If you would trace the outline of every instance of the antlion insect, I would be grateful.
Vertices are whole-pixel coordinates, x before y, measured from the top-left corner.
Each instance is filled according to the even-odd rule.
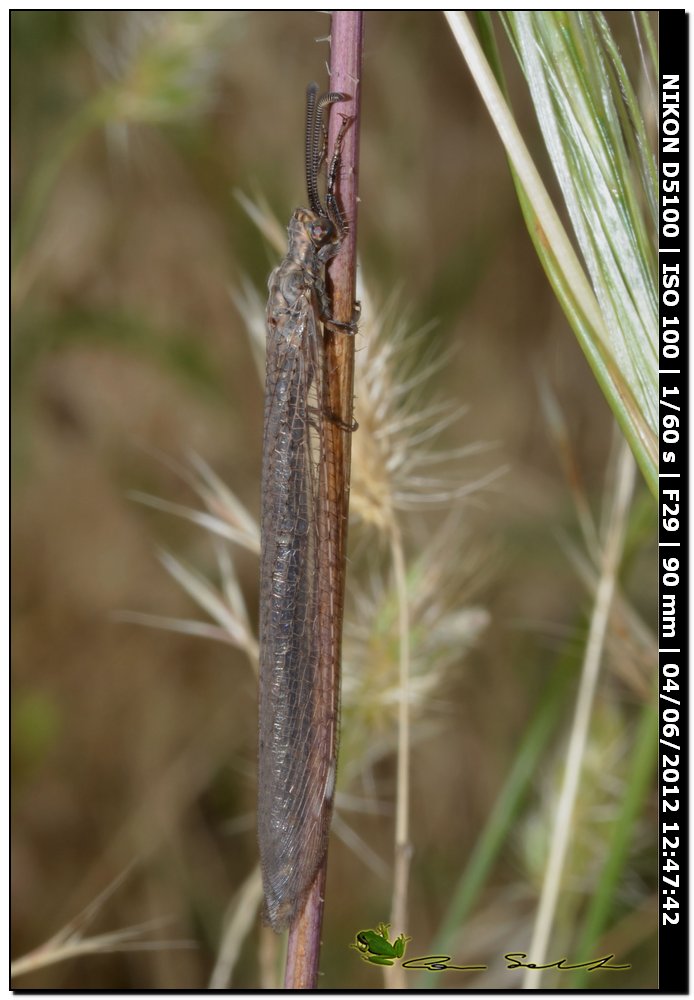
[[[264,433],[261,499],[259,742],[258,795],[258,831],[267,920],[277,932],[288,926],[311,885],[325,854],[333,801],[336,770],[339,686],[332,615],[324,609],[331,609],[338,567],[334,537],[334,517],[327,487],[326,419],[341,423],[329,414],[326,401],[323,339],[325,325],[354,332],[354,325],[334,323],[324,282],[325,265],[338,251],[348,228],[336,201],[335,187],[344,135],[352,120],[344,115],[328,171],[325,207],[318,194],[318,173],[325,157],[326,141],[323,108],[348,96],[332,92],[317,98],[318,86],[312,83],[307,90],[306,141],[306,174],[309,208],[296,208],[288,227],[289,253],[269,279]]]

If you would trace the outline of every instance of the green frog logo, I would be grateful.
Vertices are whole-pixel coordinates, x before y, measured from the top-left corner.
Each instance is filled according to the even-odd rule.
[[[407,943],[411,938],[403,934],[399,935],[393,943],[389,939],[389,924],[380,923],[375,931],[371,929],[359,931],[355,937],[355,942],[349,946],[359,951],[362,959],[370,963],[383,966],[393,966],[395,959],[401,959],[404,955]]]

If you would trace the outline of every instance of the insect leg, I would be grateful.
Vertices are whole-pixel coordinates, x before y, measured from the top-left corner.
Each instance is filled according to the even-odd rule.
[[[328,92],[317,99],[318,87],[317,83],[310,83],[307,88],[305,149],[305,165],[308,199],[310,209],[320,216],[326,214],[321,203],[317,182],[320,167],[325,157],[327,146],[327,129],[325,125],[323,111],[329,104],[348,99],[348,95],[337,92]]]
[[[358,323],[361,313],[361,307],[359,303],[355,303],[352,319],[348,322],[335,320],[330,313],[330,304],[329,299],[323,287],[318,287],[316,291],[318,298],[318,310],[321,321],[324,325],[337,332],[342,332],[348,335],[355,335],[358,330]]]
[[[335,189],[338,171],[340,163],[342,146],[345,133],[353,121],[353,117],[341,115],[342,123],[336,138],[335,147],[328,173],[326,197],[326,203],[327,215],[336,227],[340,238],[344,237],[348,231],[348,223],[344,218],[338,204],[335,194]]]
[[[348,95],[338,92],[329,92],[318,99],[316,110],[316,116],[314,122],[314,138],[313,149],[316,160],[316,169],[317,171],[325,158],[327,147],[327,129],[324,118],[323,112],[324,108],[333,103],[348,100],[350,99]]]
[[[348,423],[332,412],[321,411],[316,407],[309,407],[307,410],[309,417],[311,427],[318,430],[318,417],[322,416],[326,418],[331,422],[346,432],[351,433],[355,432],[359,426],[358,422],[353,418],[350,424]]]

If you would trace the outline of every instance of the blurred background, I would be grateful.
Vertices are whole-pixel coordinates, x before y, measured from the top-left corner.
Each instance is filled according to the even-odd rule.
[[[185,465],[192,451],[202,457],[255,517],[258,509],[263,402],[258,367],[236,296],[246,281],[264,298],[268,273],[279,259],[234,194],[264,199],[282,226],[303,201],[303,113],[306,82],[326,83],[328,16],[318,13],[14,11],[11,15],[13,278],[12,370],[13,578],[12,951],[22,957],[60,931],[119,877],[88,930],[95,935],[154,921],[141,939],[193,945],[98,954],[52,965],[16,981],[26,989],[205,989],[218,957],[226,912],[258,861],[254,830],[256,681],[247,657],[231,645],[118,620],[119,611],[207,619],[157,559],[166,550],[215,581],[218,569],[214,540],[203,529],[131,499],[139,491],[190,507],[200,502],[167,460]],[[448,399],[458,415],[441,429],[440,444],[451,494],[481,479],[481,488],[444,506],[423,502],[401,516],[409,568],[449,561],[412,599],[413,631],[433,628],[427,609],[440,604],[436,674],[413,721],[410,954],[430,953],[461,875],[538,712],[552,703],[547,738],[509,829],[454,944],[455,961],[490,965],[484,981],[447,973],[446,987],[518,988],[520,975],[504,971],[503,953],[528,947],[592,599],[569,553],[582,545],[575,498],[582,495],[599,523],[609,495],[615,444],[612,417],[539,265],[524,226],[502,147],[441,14],[396,12],[366,14],[358,238],[367,314],[356,349],[396,337],[398,370],[425,371],[411,407]],[[331,840],[322,965],[324,988],[379,986],[380,973],[347,947],[358,930],[389,920],[393,847],[394,731],[366,677],[376,657],[390,655],[387,548],[372,544],[357,502],[351,536],[347,630],[349,694],[368,703],[345,706],[342,832]],[[649,695],[656,594],[652,500],[638,480],[620,583],[629,611],[614,625],[600,685],[555,938],[556,957],[571,953],[580,916],[600,875],[613,815],[624,791],[637,720]],[[622,989],[656,986],[655,796],[648,792],[629,839],[629,855],[600,948],[635,966],[618,981]],[[269,982],[277,944],[256,916],[242,945],[232,984],[240,989]],[[523,79],[500,30],[498,35],[516,114],[540,167],[547,166]],[[257,558],[236,547],[232,558],[253,626],[257,620]],[[611,19],[627,65],[639,68],[628,11]],[[561,448],[540,400],[555,396],[568,429]],[[426,688],[426,651],[420,643],[421,677]],[[613,985],[597,972],[590,986]]]

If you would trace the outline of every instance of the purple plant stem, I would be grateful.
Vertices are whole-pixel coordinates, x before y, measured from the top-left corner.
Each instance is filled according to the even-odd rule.
[[[343,323],[352,321],[356,286],[356,250],[358,167],[361,90],[360,84],[363,41],[363,11],[337,11],[332,14],[331,36],[330,90],[348,94],[351,101],[332,106],[329,125],[327,163],[331,157],[343,113],[354,119],[344,137],[339,175],[338,199],[350,227],[339,253],[328,267],[327,283],[334,319]],[[351,451],[351,435],[343,429],[352,425],[354,362],[354,337],[325,329],[325,350],[327,381],[327,409],[333,418],[325,422],[329,501],[330,508],[339,511],[339,521],[332,532],[340,565],[345,566]],[[284,989],[316,989],[317,982],[327,865],[327,851],[300,912],[290,926]],[[340,593],[334,594],[330,612],[324,607],[320,614],[332,614],[333,632],[341,638],[345,572],[340,573]],[[338,640],[331,653],[339,660],[342,649]]]

